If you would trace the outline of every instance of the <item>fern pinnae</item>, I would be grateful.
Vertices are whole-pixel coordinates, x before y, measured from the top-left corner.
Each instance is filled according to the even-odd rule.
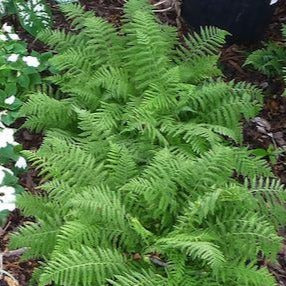
[[[102,284],[106,281],[106,277],[118,274],[126,269],[125,258],[116,251],[108,249],[100,249],[94,250],[87,247],[82,247],[81,251],[70,250],[64,255],[59,253],[54,258],[52,262],[46,266],[44,273],[40,277],[40,286],[45,286],[48,282],[54,281],[59,284],[68,286],[69,285],[79,285],[79,283],[85,286],[94,285],[94,283],[98,283]]]

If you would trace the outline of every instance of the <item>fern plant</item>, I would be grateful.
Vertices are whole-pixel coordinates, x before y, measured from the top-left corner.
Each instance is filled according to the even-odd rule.
[[[266,47],[255,51],[247,57],[246,65],[252,65],[255,69],[268,76],[283,76],[283,70],[286,66],[286,48],[285,43],[275,43],[271,42],[273,43],[268,43]],[[282,32],[284,39],[286,39],[286,27],[284,24]]]
[[[101,285],[131,286],[140,285],[191,285],[231,285],[272,286],[276,281],[265,268],[260,268],[256,263],[258,253],[274,261],[282,240],[276,233],[285,216],[285,210],[281,206],[285,199],[284,187],[273,178],[270,170],[264,160],[253,157],[251,152],[239,146],[241,139],[241,119],[253,117],[260,110],[262,98],[261,91],[248,84],[229,82],[212,78],[220,75],[217,64],[219,50],[227,33],[215,28],[206,28],[199,34],[187,36],[183,44],[179,44],[174,28],[159,23],[147,1],[131,0],[126,4],[122,29],[118,30],[108,23],[77,5],[63,5],[63,11],[72,22],[76,34],[59,31],[45,31],[40,37],[58,51],[51,60],[55,73],[49,80],[57,85],[61,93],[54,98],[40,93],[32,94],[21,110],[22,116],[27,116],[26,127],[47,134],[42,147],[36,152],[24,152],[27,158],[41,171],[43,195],[36,197],[25,192],[18,199],[18,204],[25,215],[34,216],[38,222],[23,226],[11,239],[11,248],[28,247],[25,258],[44,258],[43,265],[36,271],[32,285],[84,286]],[[245,178],[243,183],[235,178]]]

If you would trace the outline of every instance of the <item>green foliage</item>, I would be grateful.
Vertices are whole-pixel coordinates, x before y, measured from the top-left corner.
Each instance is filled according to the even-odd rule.
[[[51,27],[52,22],[52,18],[51,11],[45,0],[6,0],[2,2],[0,7],[2,16],[6,15],[15,14],[18,18],[20,23],[25,30],[32,35],[35,36],[41,31],[48,27]]]
[[[84,247],[78,251],[70,250],[66,253],[59,253],[53,257],[53,259],[46,269],[40,280],[40,285],[45,285],[50,282],[57,281],[59,285],[87,285],[102,284],[106,281],[106,277],[115,275],[126,271],[125,259],[119,252],[109,249],[100,249],[96,250],[86,247]]]
[[[13,33],[12,27],[4,24],[2,28],[3,32],[0,36],[1,37],[0,48],[0,139],[0,221],[0,225],[4,224],[8,211],[15,209],[15,194],[21,192],[22,188],[19,184],[17,177],[27,166],[25,159],[20,156],[21,146],[15,141],[14,136],[15,131],[11,126],[19,115],[19,109],[25,99],[25,95],[28,91],[35,90],[42,82],[40,73],[48,67],[46,61],[49,56],[49,52],[41,55],[35,52],[29,53],[26,44],[19,39],[18,35]],[[8,167],[8,169],[2,166]]]
[[[48,68],[47,61],[50,56],[50,53],[39,54],[35,52],[29,53],[27,48],[27,44],[18,38],[14,40],[9,36],[17,34],[12,34],[13,31],[11,26],[4,25],[6,31],[11,31],[11,33],[5,32],[1,35],[4,39],[0,43],[0,108],[10,111],[8,114],[3,114],[1,121],[7,125],[12,124],[17,117],[19,109],[25,99],[25,94],[29,91],[33,90],[42,83],[40,73]],[[9,97],[13,97],[16,96],[16,98],[10,102],[6,101]]]
[[[34,36],[36,36],[39,32],[52,25],[52,18],[51,11],[49,7],[44,0],[14,0],[14,4],[16,8],[17,15],[22,26],[25,30]]]
[[[269,158],[270,163],[274,165],[276,164],[279,157],[284,152],[283,148],[277,148],[272,144],[266,149],[260,149],[260,148],[253,150],[253,154],[254,154],[263,158]]]
[[[174,29],[158,22],[148,2],[140,0],[131,0],[126,4],[122,31],[76,5],[66,5],[62,9],[72,21],[76,34],[66,34],[60,31],[45,31],[40,37],[59,52],[51,60],[55,74],[48,79],[59,87],[60,94],[51,98],[44,94],[32,93],[20,112],[27,117],[26,126],[37,131],[43,130],[46,135],[43,145],[37,152],[23,152],[40,171],[43,178],[43,197],[32,198],[24,193],[18,200],[24,214],[35,217],[37,222],[22,228],[12,238],[11,247],[29,247],[26,257],[44,257],[44,263],[35,276],[34,285],[84,286],[99,285],[127,286],[132,285],[247,286],[275,285],[274,279],[267,270],[256,266],[257,255],[262,254],[274,261],[282,240],[276,233],[285,215],[274,211],[285,201],[285,192],[280,183],[273,180],[270,169],[262,159],[254,157],[252,152],[238,146],[241,141],[241,121],[256,115],[261,105],[262,96],[259,90],[248,84],[226,83],[220,79],[210,79],[219,73],[216,64],[219,48],[224,42],[225,32],[214,28],[207,28],[199,34],[187,37],[185,45],[179,43]],[[244,185],[234,177],[245,178]]]
[[[245,64],[253,66],[255,69],[268,76],[283,76],[283,69],[286,65],[286,50],[285,43],[275,43],[271,42],[273,43],[268,43],[266,47],[259,50],[254,51],[247,59]],[[286,39],[286,35],[285,31],[286,27],[285,25],[282,32],[285,39]]]

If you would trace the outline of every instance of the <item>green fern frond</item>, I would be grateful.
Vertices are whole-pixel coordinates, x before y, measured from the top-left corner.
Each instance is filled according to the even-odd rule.
[[[128,79],[128,75],[125,70],[118,68],[111,67],[105,66],[103,66],[97,70],[94,74],[94,80],[99,86],[103,86],[107,90],[116,98],[126,100],[131,93],[132,95],[133,89],[133,88],[130,84]]]
[[[225,31],[219,29],[215,27],[205,27],[200,29],[200,34],[196,33],[192,35],[188,35],[184,40],[186,47],[181,45],[178,50],[178,54],[182,62],[183,61],[187,61],[191,59],[198,57],[202,57],[212,55],[218,55],[220,48],[225,44],[225,37],[230,34]]]
[[[234,157],[237,172],[245,177],[254,178],[258,176],[270,177],[274,177],[273,176],[271,168],[267,162],[261,158],[252,156],[251,151],[248,150],[244,148],[240,148],[240,150],[235,150],[237,151]]]
[[[54,248],[54,253],[63,253],[70,249],[81,250],[81,245],[85,245],[91,247],[96,246],[97,238],[98,235],[96,226],[90,226],[82,221],[70,221],[61,226],[58,232],[57,237],[57,241]]]
[[[43,195],[42,197],[33,195],[29,193],[25,192],[26,193],[23,193],[17,197],[17,204],[19,208],[21,208],[22,211],[25,216],[32,216],[36,218],[38,220],[44,220],[51,216],[55,213],[55,210],[58,210],[58,215],[63,214],[59,208],[58,204],[55,202],[50,201],[48,197]]]
[[[46,220],[39,223],[31,223],[24,226],[19,229],[18,233],[12,235],[10,244],[12,249],[20,248],[24,246],[29,250],[24,254],[23,259],[39,258],[44,257],[49,257],[53,251],[56,241],[56,237],[59,231],[60,223],[54,218],[50,218]]]
[[[264,177],[254,178],[251,180],[249,179],[245,181],[246,186],[250,188],[251,193],[255,196],[257,202],[261,208],[266,217],[272,218],[273,223],[276,225],[277,229],[279,228],[279,225],[283,225],[285,220],[285,209],[284,204],[286,200],[285,186],[281,182],[280,180],[274,178]]]
[[[94,57],[89,52],[83,49],[76,46],[75,48],[69,48],[63,52],[51,59],[50,62],[57,70],[64,72],[66,72],[66,76],[73,78],[79,75],[83,75],[87,77],[91,74],[93,68],[93,64],[91,60]]]
[[[231,210],[225,214],[229,217],[221,218],[225,225],[228,225],[229,231],[226,237],[230,243],[235,240],[240,241],[238,249],[233,248],[228,250],[230,256],[235,254],[233,253],[240,250],[245,256],[240,258],[245,261],[249,259],[256,261],[256,256],[263,248],[263,253],[269,257],[273,262],[276,258],[276,254],[279,250],[281,246],[282,239],[276,234],[274,226],[267,221],[266,217],[257,214],[249,213],[250,214],[244,213],[239,214]],[[219,231],[224,231],[225,226],[219,226],[219,223],[218,226],[224,228]]]
[[[118,286],[166,286],[168,285],[167,281],[163,276],[156,274],[152,272],[143,271],[142,273],[134,272],[130,274],[120,275],[116,275],[114,280],[110,280],[108,281],[111,285]]]
[[[223,269],[224,270],[219,273],[221,281],[221,283],[235,283],[235,285],[239,285],[260,286],[275,286],[276,284],[275,278],[269,273],[267,269],[263,267],[259,269],[257,267],[250,265],[248,266],[244,264],[240,264],[232,268],[233,267],[227,267]]]
[[[85,11],[83,7],[79,4],[75,3],[66,3],[60,6],[61,10],[65,15],[68,20],[72,20],[72,25],[76,28],[78,29],[82,27],[81,24],[85,19],[92,18],[94,17],[94,13],[91,11]]]
[[[84,40],[82,36],[71,34],[73,33],[66,33],[66,32],[62,30],[58,30],[54,31],[48,29],[48,30],[41,31],[38,36],[39,40],[46,43],[53,48],[58,51],[64,51],[72,46],[79,47],[84,45]]]
[[[180,234],[176,234],[169,238],[162,238],[157,241],[157,245],[159,245],[159,249],[177,249],[181,250],[183,254],[185,254],[194,260],[199,259],[213,268],[217,268],[221,266],[225,261],[224,255],[220,250],[218,246],[213,243],[209,241],[203,241],[204,236],[194,237],[192,235]]]
[[[137,167],[136,163],[134,159],[128,150],[123,146],[118,145],[110,143],[110,149],[107,155],[107,161],[108,165],[106,165],[109,171],[109,177],[108,181],[111,185],[116,187],[128,182],[131,178],[137,175]]]
[[[113,276],[124,272],[128,272],[128,268],[126,264],[125,259],[121,254],[114,250],[106,249],[96,249],[96,250],[86,247],[82,247],[81,251],[70,250],[65,254],[59,253],[53,257],[53,260],[48,263],[43,274],[41,276],[39,286],[44,286],[53,281],[58,284],[68,286],[72,285],[77,286],[84,285],[82,286],[102,285]]]
[[[29,99],[28,102],[24,103],[20,111],[20,116],[24,115],[28,117],[28,121],[24,125],[24,126],[37,132],[39,132],[46,128],[56,128],[69,129],[69,127],[73,125],[74,121],[74,114],[72,113],[71,104],[67,101],[59,101],[42,94],[36,93],[38,94],[32,94]]]
[[[188,59],[188,61],[180,64],[180,75],[183,82],[187,82],[193,84],[198,84],[203,81],[215,77],[222,76],[222,72],[218,69],[217,65],[218,61],[218,56],[213,56],[199,57],[192,59]],[[207,61],[205,60],[208,59]]]
[[[118,129],[120,120],[121,120],[123,115],[123,111],[121,106],[115,103],[111,104],[103,103],[102,104],[101,108],[97,109],[97,112],[93,113],[83,110],[76,109],[77,114],[80,121],[79,126],[83,132],[82,131],[82,136],[94,136],[98,137],[102,136],[105,137],[115,129]]]
[[[273,43],[269,43],[266,48],[265,48],[255,51],[249,55],[245,63],[245,65],[250,65],[262,73],[267,75],[268,76],[282,75],[282,70],[284,69],[282,68],[286,66],[286,48],[284,45]]]

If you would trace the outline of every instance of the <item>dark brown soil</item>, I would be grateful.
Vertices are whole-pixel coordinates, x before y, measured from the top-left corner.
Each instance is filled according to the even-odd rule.
[[[258,120],[245,123],[244,132],[244,143],[251,148],[268,148],[271,144],[277,147],[286,147],[286,97],[282,96],[284,88],[283,80],[279,78],[268,78],[244,66],[243,65],[248,54],[263,44],[259,43],[249,47],[234,45],[227,46],[222,50],[221,63],[225,76],[227,80],[245,81],[253,83],[263,88],[265,95],[265,103]],[[125,0],[79,0],[85,9],[95,11],[96,14],[119,26],[122,13],[122,6]],[[20,262],[18,255],[5,260],[4,261],[5,270],[12,274],[19,282],[20,286],[27,286],[34,268],[38,266],[38,262],[34,261]],[[281,30],[281,24],[286,22],[286,0],[282,0],[276,11],[266,36],[266,40],[282,41]],[[5,228],[0,233],[0,251],[8,251],[7,246],[11,232],[31,219],[24,218],[17,209],[10,215]],[[286,245],[278,255],[278,264],[270,264],[266,261],[262,261],[261,264],[267,265],[272,273],[277,278],[278,284],[286,286]],[[4,20],[13,25],[21,38],[27,41],[30,49],[41,52],[49,50],[44,44],[34,39],[23,30],[15,17],[9,17]],[[32,134],[24,129],[17,132],[17,140],[23,145],[24,149],[37,149],[40,145],[42,141],[42,134]],[[35,188],[39,185],[40,180],[35,170],[32,168],[20,178],[20,182],[26,190],[33,193],[37,192]],[[61,29],[70,30],[69,22],[64,17],[53,0],[47,0],[53,11],[54,24],[54,28]],[[286,184],[286,166],[285,155],[280,155],[277,164],[272,165],[274,173]],[[177,14],[173,11],[158,14],[161,20],[172,25],[176,25]],[[181,33],[185,33],[188,29],[184,23],[180,23]],[[0,285],[16,285],[0,280]],[[281,230],[281,235],[286,238],[285,232]]]

